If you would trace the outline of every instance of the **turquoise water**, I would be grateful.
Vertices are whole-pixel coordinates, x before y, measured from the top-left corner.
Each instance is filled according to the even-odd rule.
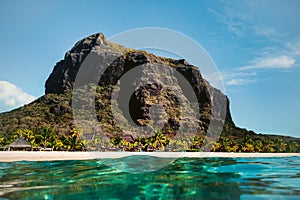
[[[0,163],[0,199],[73,199],[71,200],[97,199],[198,199],[300,199],[300,157],[288,157],[284,158],[181,158],[175,161],[165,168],[154,171],[139,173],[132,173],[124,172],[111,168],[104,164],[108,160],[74,161],[34,162],[24,162]],[[127,160],[132,165],[143,167],[136,157],[128,157]],[[153,158],[153,163],[159,164],[159,160],[157,161]]]

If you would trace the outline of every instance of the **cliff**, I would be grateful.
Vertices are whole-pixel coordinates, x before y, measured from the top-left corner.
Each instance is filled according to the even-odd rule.
[[[96,123],[90,118],[90,109],[94,110],[96,122],[105,136],[112,138],[117,136],[128,135],[132,138],[149,138],[153,132],[159,130],[170,139],[183,134],[204,137],[208,135],[213,138],[220,134],[234,138],[242,138],[246,135],[258,136],[253,132],[236,127],[232,119],[230,111],[230,103],[228,97],[219,90],[211,86],[202,76],[199,68],[190,64],[185,60],[176,60],[153,55],[147,52],[123,47],[107,40],[101,32],[83,39],[76,43],[72,49],[65,54],[64,59],[57,63],[45,84],[45,95],[25,106],[10,112],[0,114],[0,132],[8,133],[18,129],[35,129],[45,127],[50,127],[58,134],[66,134],[75,127],[79,127],[83,134],[97,134],[97,129],[91,124]],[[85,72],[79,71],[86,67]]]

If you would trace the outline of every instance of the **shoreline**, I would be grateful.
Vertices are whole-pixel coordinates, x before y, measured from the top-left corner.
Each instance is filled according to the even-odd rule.
[[[152,156],[164,158],[179,158],[183,157],[198,158],[212,157],[227,158],[236,158],[265,157],[283,157],[300,156],[300,153],[242,153],[220,152],[66,152],[54,151],[50,152],[30,151],[0,151],[0,162],[6,162],[29,161],[48,161],[71,160],[91,160],[95,159],[120,158],[128,156]]]

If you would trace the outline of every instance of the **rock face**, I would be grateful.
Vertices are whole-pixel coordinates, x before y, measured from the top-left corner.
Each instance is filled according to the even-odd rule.
[[[159,130],[173,138],[177,133],[206,135],[210,130],[210,124],[217,124],[220,132],[223,126],[236,134],[240,133],[231,118],[228,98],[219,90],[211,86],[202,76],[198,68],[189,64],[185,59],[177,60],[160,57],[146,52],[123,47],[107,40],[102,33],[92,35],[77,42],[71,50],[66,53],[64,59],[57,63],[45,84],[45,95],[30,104],[10,112],[0,114],[0,132],[8,133],[15,130],[27,128],[33,130],[37,128],[50,127],[59,134],[67,134],[70,129],[76,127],[73,103],[77,101],[73,92],[75,85],[85,88],[79,112],[84,113],[86,108],[96,109],[96,119],[102,130],[110,137],[130,130],[134,138],[143,136],[147,137],[149,133]],[[93,122],[89,121],[87,117],[83,116],[84,128],[83,132],[89,135],[98,131],[92,127]],[[84,82],[76,82],[81,66],[87,63],[89,68]],[[97,62],[92,63],[86,62],[94,56],[98,59],[111,60],[105,68]],[[96,91],[88,87],[91,82],[96,83]],[[100,71],[104,72],[100,77],[94,76]],[[190,86],[188,90],[186,84]]]
[[[189,64],[184,59],[178,60],[169,59],[156,56],[143,51],[139,51],[122,47],[107,40],[102,33],[99,33],[80,40],[71,50],[67,52],[63,60],[57,63],[54,68],[45,85],[45,94],[63,94],[72,91],[76,77],[80,67],[85,59],[91,52],[95,52],[101,56],[110,56],[110,54],[118,54],[117,58],[106,68],[97,85],[106,88],[113,85],[120,89],[119,97],[126,96],[122,91],[133,90],[129,100],[129,105],[119,100],[118,104],[122,112],[127,118],[131,118],[135,125],[141,126],[145,126],[149,125],[150,116],[149,111],[154,104],[161,104],[169,117],[164,124],[163,130],[178,130],[183,116],[175,113],[180,112],[178,106],[178,100],[174,91],[168,91],[164,85],[173,82],[179,86],[173,90],[182,92],[186,101],[191,103],[191,91],[186,91],[180,87],[182,80],[171,71],[166,68],[172,68],[187,80],[196,96],[200,114],[198,117],[198,123],[197,131],[205,134],[213,117],[220,121],[225,120],[225,124],[227,124],[234,127],[229,108],[229,99],[220,91],[212,87],[202,76],[198,68]],[[112,90],[100,91],[109,94],[105,97],[101,96],[96,103],[96,107],[98,110],[97,118],[104,123],[116,124],[113,119],[107,120],[108,116],[103,114],[104,110],[103,107],[107,102],[103,98],[111,99]],[[148,66],[142,69],[131,78],[132,85],[119,83],[124,75],[131,70],[141,65]],[[159,83],[149,83],[139,86],[139,83],[149,79],[150,76],[152,80],[164,80]],[[161,70],[156,73],[148,69],[156,68],[156,65],[164,66],[166,69]],[[109,109],[104,112],[113,112]],[[211,108],[215,106],[215,111]],[[161,99],[160,95],[164,95]],[[150,101],[151,97],[155,97]],[[211,100],[214,99],[214,104]]]
[[[81,64],[85,58],[90,52],[92,50],[100,46],[107,45],[106,39],[102,33],[99,33],[86,38],[76,43],[74,47],[69,51],[65,55],[64,60],[57,63],[54,67],[53,71],[50,76],[46,82],[45,87],[46,88],[45,92],[46,94],[51,93],[61,94],[73,88],[73,84],[75,80],[78,70]]]
[[[45,95],[29,104],[9,112],[0,114],[0,140],[3,144],[7,143],[6,139],[11,137],[21,129],[29,129],[39,134],[41,130],[52,130],[59,140],[67,142],[73,141],[74,127],[79,130],[86,146],[92,150],[98,150],[103,147],[108,148],[122,147],[126,150],[134,150],[152,151],[156,148],[162,148],[167,143],[169,149],[199,149],[202,143],[201,150],[209,152],[212,148],[212,139],[218,139],[221,133],[218,151],[236,151],[237,144],[251,143],[269,145],[271,140],[276,141],[283,139],[289,143],[295,141],[300,145],[300,140],[295,138],[279,136],[262,135],[236,127],[231,116],[229,106],[229,99],[219,90],[211,86],[202,76],[199,69],[182,59],[178,60],[156,56],[147,52],[126,48],[107,40],[103,34],[99,33],[83,39],[76,43],[72,49],[66,53],[64,59],[56,64],[45,85]],[[229,140],[233,140],[231,148],[227,148]],[[273,152],[272,148],[263,151]]]

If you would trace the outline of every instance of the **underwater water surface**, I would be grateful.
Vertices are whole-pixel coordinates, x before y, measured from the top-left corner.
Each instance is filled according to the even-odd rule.
[[[300,157],[283,157],[277,158],[179,158],[163,168],[153,171],[142,172],[142,170],[138,173],[123,171],[106,164],[108,162],[112,163],[116,160],[111,159],[80,161],[18,162],[4,163],[0,163],[0,199],[70,199],[74,200],[79,199],[171,199],[287,199],[300,199]],[[117,164],[124,163],[124,169],[134,166],[143,169],[143,164],[138,156],[131,156],[117,160]],[[146,156],[142,159],[150,159],[152,165],[159,165],[161,159],[168,159],[166,158],[150,158]]]

